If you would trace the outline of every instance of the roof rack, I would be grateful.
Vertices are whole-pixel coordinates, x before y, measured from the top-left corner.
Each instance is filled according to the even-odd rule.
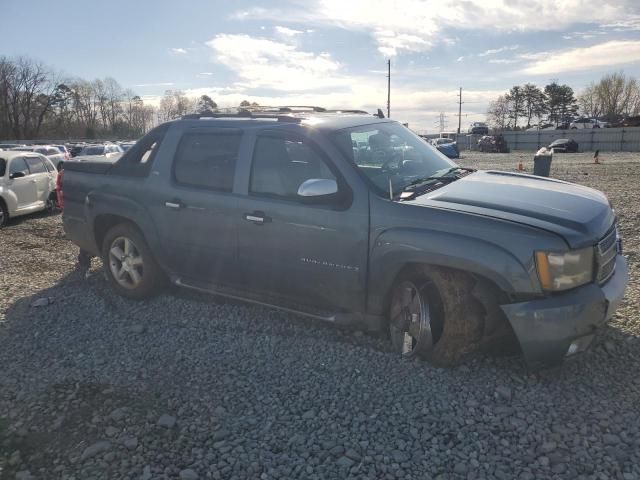
[[[245,106],[229,109],[223,109],[216,111],[207,111],[199,113],[189,114],[180,117],[184,119],[219,118],[229,118],[266,119],[274,119],[284,122],[289,122],[300,123],[303,118],[296,116],[292,116],[292,114],[314,113],[355,114],[371,115],[367,111],[356,109],[327,109],[323,107],[315,106],[260,106],[257,105],[253,106]],[[378,109],[377,113],[373,114],[374,117],[385,118],[381,109]]]
[[[276,113],[268,113],[252,112],[248,110],[241,109],[236,112],[215,112],[209,111],[198,113],[185,115],[180,118],[184,120],[208,118],[236,118],[259,119],[276,119],[277,121],[284,122],[300,123],[302,119],[300,118],[290,116]]]

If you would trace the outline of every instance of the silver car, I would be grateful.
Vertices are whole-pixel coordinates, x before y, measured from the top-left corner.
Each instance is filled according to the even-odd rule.
[[[2,151],[0,155],[0,227],[6,224],[9,218],[23,215],[47,209],[54,209],[54,197],[57,175],[57,171],[52,162],[45,156],[37,153],[26,151]]]

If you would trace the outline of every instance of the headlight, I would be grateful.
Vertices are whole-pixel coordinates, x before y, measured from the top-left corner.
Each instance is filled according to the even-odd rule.
[[[594,275],[594,247],[589,247],[582,249],[559,253],[553,252],[545,252],[539,251],[535,253],[536,266],[539,279],[544,290],[551,291],[558,291],[570,289],[591,282]]]

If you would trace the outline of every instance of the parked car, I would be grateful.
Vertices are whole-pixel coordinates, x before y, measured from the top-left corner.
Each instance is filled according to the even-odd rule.
[[[439,138],[433,139],[430,143],[439,151],[445,155],[449,158],[455,159],[460,158],[460,153],[456,141],[448,138]]]
[[[0,143],[0,148],[4,150],[9,150],[13,148],[25,146],[24,144],[8,143],[2,143],[1,145]]]
[[[54,195],[57,172],[52,162],[46,157],[37,153],[26,151],[2,151],[0,155],[0,227],[4,226],[10,218],[27,214],[42,210],[54,208]]]
[[[87,145],[83,144],[74,144],[76,145],[72,145],[69,149],[70,154],[72,158],[75,157],[80,154],[80,153],[84,148]]]
[[[621,120],[610,125],[612,127],[618,127],[616,128],[625,127],[640,127],[640,114],[639,116],[635,116],[627,117]]]
[[[556,153],[576,153],[579,147],[577,142],[572,139],[557,139],[550,144],[548,148]]]
[[[557,128],[552,124],[547,123],[543,123],[543,124],[532,125],[530,128],[526,129],[526,131],[550,130]]]
[[[121,143],[119,144],[123,151],[125,152],[129,149],[134,145],[135,145],[135,142],[127,142],[125,143]]]
[[[13,148],[12,150],[17,151],[28,151],[38,153],[47,157],[53,164],[57,168],[59,163],[65,160],[65,156],[59,149],[54,146],[50,145],[32,145],[28,146],[25,146]]]
[[[123,296],[141,299],[157,293],[167,277],[175,285],[272,306],[338,324],[370,329],[388,329],[395,351],[406,356],[420,355],[437,364],[454,365],[489,340],[516,338],[529,366],[552,365],[589,347],[596,330],[611,318],[623,297],[629,273],[617,234],[616,217],[604,193],[562,181],[508,172],[482,171],[459,167],[398,122],[360,114],[326,114],[311,112],[190,115],[153,129],[117,161],[66,161],[62,188],[64,200],[63,224],[67,237],[90,255],[101,256],[111,288]]]
[[[119,145],[111,144],[102,145],[100,144],[96,144],[94,145],[88,145],[84,147],[76,157],[76,160],[80,159],[80,157],[103,157],[107,159],[114,157],[116,158],[120,156],[123,152]]]
[[[609,126],[608,122],[603,122],[596,119],[590,118],[580,118],[573,121],[569,124],[569,129],[590,129],[605,128]]]
[[[482,122],[474,122],[469,126],[468,131],[469,134],[488,135],[489,133],[489,129],[487,124]]]
[[[71,157],[70,153],[65,145],[52,145],[56,148],[64,155],[64,160],[69,160]]]
[[[484,153],[509,153],[509,149],[507,143],[502,134],[499,134],[494,136],[484,136],[480,139],[479,139],[477,144],[480,151]]]

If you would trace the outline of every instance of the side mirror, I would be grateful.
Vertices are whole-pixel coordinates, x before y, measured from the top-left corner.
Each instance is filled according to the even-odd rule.
[[[301,184],[298,190],[297,194],[305,200],[312,203],[329,201],[337,198],[338,190],[338,186],[336,181],[332,179],[308,179]]]
[[[20,171],[19,172],[15,172],[11,174],[10,175],[10,179],[22,178],[26,176],[24,172]]]

